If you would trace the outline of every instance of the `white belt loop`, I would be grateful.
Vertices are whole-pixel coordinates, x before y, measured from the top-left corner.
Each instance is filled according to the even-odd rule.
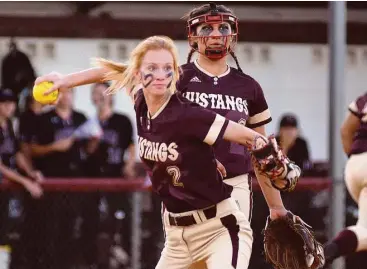
[[[166,226],[170,226],[169,218],[169,214],[171,214],[166,210],[164,210],[163,217],[164,223]]]
[[[201,221],[202,222],[207,221],[207,219],[205,215],[203,210],[198,210],[197,213]]]
[[[200,210],[196,210],[198,211],[194,212],[192,216],[194,217],[196,224],[199,224],[203,222],[204,221],[199,214]]]

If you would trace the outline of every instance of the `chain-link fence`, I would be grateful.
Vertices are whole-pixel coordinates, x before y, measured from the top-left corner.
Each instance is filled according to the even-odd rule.
[[[161,207],[158,197],[150,191],[144,178],[128,181],[112,179],[89,179],[49,179],[43,185],[46,194],[40,199],[34,199],[14,185],[4,182],[1,186],[1,226],[0,268],[32,269],[53,268],[63,268],[148,269],[155,268],[164,243],[164,239],[160,215]],[[328,223],[329,193],[330,180],[322,178],[306,179],[301,180],[296,192],[284,194],[283,198],[287,208],[299,215],[314,228],[317,237],[322,242],[327,241],[326,232]],[[268,212],[267,206],[258,185],[254,182],[252,227],[254,231],[254,244],[250,268],[267,269],[271,267],[265,263],[262,254],[262,231]],[[348,199],[346,224],[355,222],[359,209]],[[349,258],[348,268],[357,268],[364,256]]]

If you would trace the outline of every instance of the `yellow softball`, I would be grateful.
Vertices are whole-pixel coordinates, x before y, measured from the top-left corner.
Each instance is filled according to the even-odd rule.
[[[59,91],[58,90],[46,95],[43,94],[54,85],[53,84],[52,82],[43,82],[39,84],[34,86],[33,89],[33,96],[36,101],[44,105],[51,104],[57,100],[59,95]]]

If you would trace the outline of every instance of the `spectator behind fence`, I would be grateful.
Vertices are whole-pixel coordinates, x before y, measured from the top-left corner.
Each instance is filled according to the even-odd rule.
[[[25,98],[25,104],[24,111],[20,115],[19,120],[18,135],[20,143],[20,148],[23,153],[30,162],[32,161],[30,146],[32,139],[36,132],[35,124],[37,120],[37,116],[41,114],[43,105],[35,101],[31,94]]]
[[[0,168],[1,180],[6,179],[19,183],[28,191],[33,198],[39,198],[42,194],[42,189],[36,181],[42,181],[42,175],[38,172],[33,170],[32,166],[19,150],[19,144],[14,132],[11,120],[14,114],[16,107],[16,97],[12,90],[6,89],[0,89]],[[7,236],[9,233],[14,231],[14,229],[9,222],[11,218],[18,218],[21,213],[21,199],[20,195],[7,192],[0,193],[0,245],[7,243],[9,239]]]
[[[90,159],[95,165],[96,171],[93,172],[98,176],[109,177],[121,177],[134,178],[136,173],[135,170],[136,159],[135,146],[133,138],[133,128],[130,119],[126,116],[113,112],[113,96],[104,93],[109,86],[105,83],[99,83],[92,86],[92,101],[97,110],[99,122],[103,130],[103,136],[95,143],[90,143],[88,150],[90,155]],[[125,153],[128,152],[128,158],[125,163]]]
[[[73,91],[62,93],[55,108],[47,112],[41,114],[38,118],[36,130],[31,147],[32,153],[40,170],[48,177],[73,177],[84,176],[83,162],[86,157],[85,149],[86,143],[86,139],[78,139],[73,135],[77,129],[87,122],[85,115],[73,109]]]
[[[4,88],[8,88],[14,91],[15,95],[17,96],[26,88],[31,88],[34,82],[36,75],[33,67],[29,58],[24,52],[20,51],[14,39],[12,38],[9,45],[9,51],[2,60],[1,73],[2,84]]]
[[[284,153],[301,168],[304,175],[304,172],[311,168],[311,161],[310,159],[308,145],[305,139],[300,136],[299,124],[295,115],[290,113],[283,115],[279,123],[279,132],[276,138]],[[303,220],[313,226],[314,223],[320,222],[320,219],[315,219],[315,212],[311,211],[311,201],[314,195],[313,191],[304,190],[300,192],[282,193],[282,197],[287,208],[295,214],[302,216]]]
[[[13,117],[16,107],[16,97],[10,89],[0,89],[0,174],[7,179],[14,181],[23,185],[30,193],[34,197],[40,197],[42,193],[40,186],[33,180],[41,181],[43,177],[39,171],[35,171],[32,166],[25,157],[19,150],[19,143],[14,132],[11,118]],[[15,172],[18,168],[22,174]]]
[[[76,226],[76,220],[79,213],[80,201],[83,197],[78,194],[57,192],[55,193],[45,193],[44,197],[40,201],[34,202],[28,201],[26,216],[25,227],[28,227],[23,235],[24,241],[27,245],[26,252],[28,269],[61,269],[70,268],[78,251],[74,234]],[[87,120],[83,114],[78,112],[73,109],[73,91],[69,91],[61,94],[55,107],[48,111],[40,114],[33,126],[35,131],[31,140],[31,151],[35,165],[44,173],[46,181],[49,177],[66,178],[72,178],[85,176],[84,168],[85,150],[86,141],[75,138],[74,134],[78,127],[80,128]]]
[[[293,161],[299,166],[300,166],[303,171],[310,169],[311,163],[309,153],[308,145],[305,139],[300,136],[299,133],[298,122],[296,116],[292,114],[285,114],[281,119],[279,125],[279,132],[276,138],[284,153]]]
[[[113,96],[104,93],[109,86],[107,83],[97,83],[92,86],[92,101],[97,111],[97,119],[102,129],[103,134],[100,138],[92,139],[89,143],[87,151],[89,155],[88,162],[88,176],[93,177],[114,178],[118,179],[123,178],[133,179],[136,175],[135,168],[136,158],[132,124],[129,118],[121,114],[113,112]],[[116,247],[121,246],[129,255],[131,246],[130,240],[131,234],[131,202],[129,193],[124,192],[122,193],[103,193],[100,195],[90,195],[90,201],[83,210],[85,220],[83,229],[84,233],[85,255],[85,259],[89,265],[96,263],[96,257],[110,257],[110,248],[106,248],[98,255],[94,255],[96,241],[97,231],[93,225],[98,219],[98,203],[101,201],[107,202],[107,206],[108,216],[102,228],[99,232],[107,232],[108,236],[107,240],[109,245],[114,244]],[[98,262],[98,268],[108,268],[109,260],[100,258]],[[127,162],[125,157],[126,151],[128,154]],[[125,267],[129,261],[125,260]]]
[[[34,101],[32,95],[28,95],[25,99],[25,105],[19,118],[19,122],[17,135],[19,142],[20,146],[20,150],[23,154],[27,161],[33,165],[32,159],[30,151],[30,143],[35,131],[35,124],[37,116],[41,113],[42,105]],[[28,247],[28,241],[24,241],[22,236],[18,243],[14,245],[12,253],[11,268],[14,269],[22,268],[25,262],[24,258],[28,257],[25,251],[26,251]],[[26,223],[30,223],[27,218],[32,218],[35,212],[30,212],[33,203],[37,203],[37,201],[33,201],[32,197],[26,195],[23,200],[23,212],[22,216],[24,221],[20,226],[20,231],[19,231],[21,235],[27,237],[27,228],[30,233],[34,233],[33,227],[29,227],[23,224]],[[31,243],[36,242],[31,240]]]

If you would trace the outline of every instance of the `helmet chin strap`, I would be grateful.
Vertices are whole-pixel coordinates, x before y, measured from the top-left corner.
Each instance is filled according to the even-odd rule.
[[[220,59],[224,57],[228,54],[228,49],[226,48],[206,48],[205,51],[205,56],[209,58],[210,59]]]

